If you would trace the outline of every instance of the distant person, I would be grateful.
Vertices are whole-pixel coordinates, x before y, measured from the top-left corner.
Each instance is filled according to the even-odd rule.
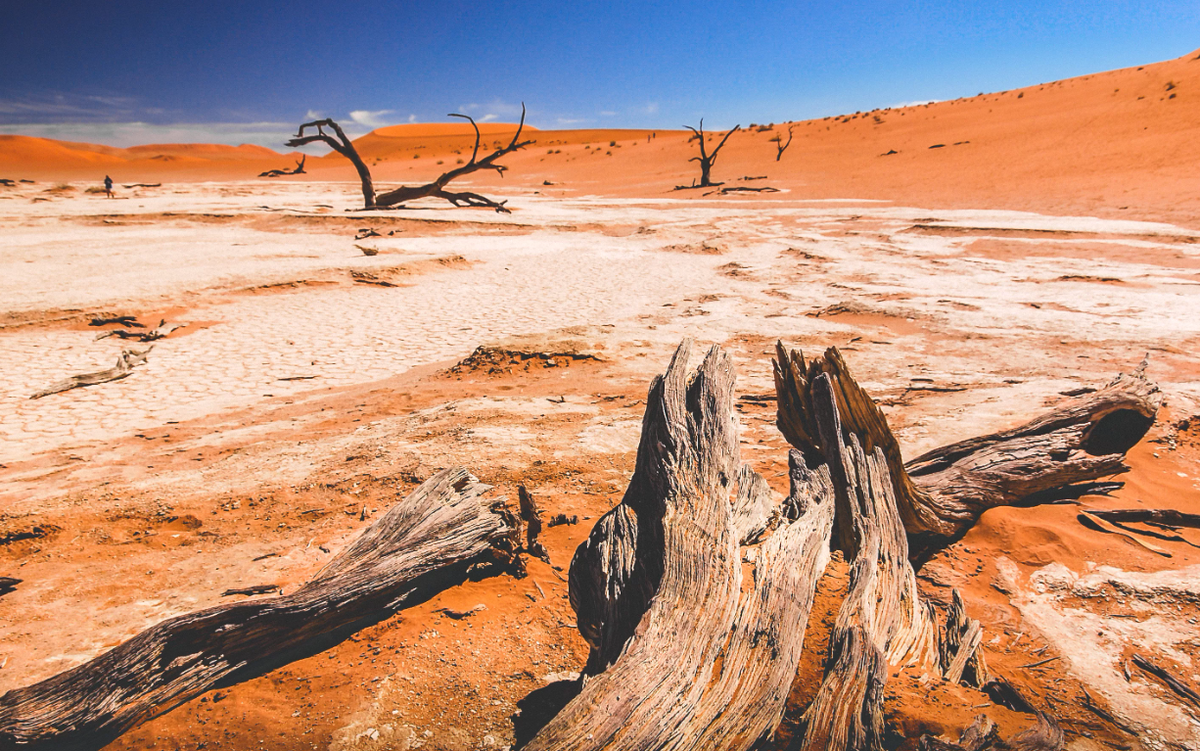
[[[106,175],[104,179],[105,193],[108,198],[114,198],[115,196],[113,190],[113,182],[110,176]]]

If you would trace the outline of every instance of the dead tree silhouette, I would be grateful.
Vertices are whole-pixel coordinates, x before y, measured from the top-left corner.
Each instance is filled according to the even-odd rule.
[[[777,151],[776,160],[778,163],[781,159],[782,155],[792,141],[793,135],[793,126],[789,126],[788,131],[788,137],[786,142],[783,141],[781,134],[776,134],[770,141],[776,144]]]
[[[704,136],[703,121],[701,117],[699,130],[688,125],[683,126],[694,133],[699,142],[700,157],[693,157],[688,161],[699,161],[701,169],[701,179],[699,184],[691,186],[701,188],[718,186],[724,183],[712,183],[710,174],[719,152],[731,135],[740,129],[740,124],[735,126],[732,130],[728,131],[710,155],[707,151]]]
[[[453,192],[446,190],[446,186],[455,179],[480,170],[493,170],[501,176],[508,168],[496,163],[499,158],[533,143],[532,140],[520,141],[526,112],[522,103],[522,115],[515,134],[509,144],[480,159],[478,158],[481,136],[475,120],[467,115],[452,113],[448,116],[467,119],[475,131],[475,141],[472,156],[468,163],[442,174],[432,182],[417,186],[404,186],[376,195],[370,170],[338,124],[331,119],[327,119],[305,123],[300,126],[297,135],[286,143],[293,148],[316,142],[323,142],[353,163],[361,180],[365,209],[394,207],[408,201],[424,198],[442,198],[457,206],[487,207],[502,213],[511,213],[505,206],[506,201],[498,202],[473,192]],[[307,128],[316,128],[317,133],[304,135]],[[324,132],[324,128],[332,129],[337,138]]]

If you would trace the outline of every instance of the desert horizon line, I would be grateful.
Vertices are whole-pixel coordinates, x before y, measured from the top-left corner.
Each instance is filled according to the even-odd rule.
[[[255,145],[278,151],[287,137],[301,122],[331,117],[339,122],[350,137],[359,138],[381,129],[404,125],[440,125],[458,122],[448,114],[427,119],[412,113],[394,119],[388,116],[403,110],[386,109],[372,110],[363,109],[349,110],[340,116],[318,109],[308,109],[301,120],[199,121],[153,122],[145,119],[111,120],[86,119],[19,123],[0,123],[0,135],[16,135],[121,148],[162,144]],[[840,111],[826,110],[783,118],[753,117],[764,122],[805,122],[869,112],[893,110],[966,100],[1144,67],[1187,58],[1196,59],[1200,54],[1199,48],[1179,57],[987,91],[952,98],[907,100],[866,109]],[[552,114],[540,122],[535,108],[527,119],[527,126],[540,130],[683,130],[684,124],[632,124],[628,112],[620,124],[604,122],[606,118],[620,117],[621,113],[605,109],[594,116],[572,117]],[[485,105],[474,103],[462,105],[455,110],[471,114],[479,124],[515,124],[519,106],[497,100]],[[706,117],[711,132],[722,132],[746,121],[735,122],[736,118],[710,117],[697,111],[692,118]],[[0,101],[0,113],[32,109],[31,105],[5,107]],[[642,108],[647,116],[657,115],[658,103],[650,103]],[[323,149],[300,149],[311,155],[324,154]]]

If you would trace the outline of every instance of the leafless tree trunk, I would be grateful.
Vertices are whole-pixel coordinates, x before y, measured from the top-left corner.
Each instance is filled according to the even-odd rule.
[[[719,152],[731,135],[740,129],[740,124],[726,133],[711,154],[708,154],[703,127],[703,119],[701,119],[699,129],[687,125],[683,126],[694,133],[699,143],[700,157],[693,157],[688,161],[699,161],[701,169],[701,179],[699,184],[694,186],[700,188],[717,186],[724,183],[712,183],[711,178],[711,169],[717,158]]]
[[[781,134],[776,134],[770,141],[776,144],[777,151],[776,160],[778,163],[781,159],[782,155],[792,141],[793,135],[793,126],[789,125],[788,132],[788,138],[786,142],[783,141]]]
[[[361,179],[365,209],[397,206],[405,202],[425,198],[442,198],[457,206],[486,207],[502,213],[510,213],[505,201],[498,202],[473,192],[455,192],[446,190],[446,186],[455,179],[480,170],[492,170],[501,176],[507,168],[497,163],[497,159],[533,143],[532,140],[520,141],[526,112],[522,104],[522,114],[517,130],[509,144],[482,158],[478,158],[481,137],[477,124],[470,116],[454,113],[449,115],[469,120],[475,132],[475,142],[471,159],[468,163],[442,174],[433,182],[418,186],[405,186],[376,195],[369,169],[336,123],[329,119],[302,124],[296,137],[286,143],[291,148],[315,142],[323,142],[350,160],[355,166]],[[338,137],[337,141],[323,132],[322,127],[333,128]],[[315,126],[319,131],[315,134],[304,136],[304,129]]]
[[[360,178],[364,200],[364,208],[370,209],[376,207],[376,196],[371,174],[369,169],[356,150],[352,142],[334,120],[328,118],[301,124],[295,137],[285,144],[292,149],[316,142],[324,143],[336,152],[350,160],[355,167]],[[313,127],[318,132],[305,136],[305,130]],[[323,132],[326,127],[332,129],[337,138]]]

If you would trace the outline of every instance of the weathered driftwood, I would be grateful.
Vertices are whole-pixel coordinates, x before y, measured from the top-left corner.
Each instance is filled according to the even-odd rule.
[[[991,680],[984,656],[979,648],[982,641],[982,627],[979,621],[968,617],[959,590],[953,589],[951,604],[947,611],[945,627],[941,634],[939,649],[939,667],[946,680],[956,683],[961,682],[980,689]]]
[[[1200,708],[1200,694],[1182,682],[1165,669],[1140,654],[1134,654],[1131,661],[1144,671],[1160,680],[1179,696],[1187,701],[1195,707]]]
[[[519,517],[524,526],[524,538],[523,551],[550,564],[550,554],[539,540],[543,525],[538,507],[532,496],[524,485],[518,485]]]
[[[136,316],[130,315],[110,317],[100,317],[94,318],[89,322],[89,326],[95,327],[113,324],[118,324],[124,326],[139,328],[145,328],[145,325],[136,320]]]
[[[1084,525],[1096,530],[1121,536],[1142,547],[1164,557],[1172,557],[1171,553],[1163,548],[1148,541],[1142,539],[1137,534],[1154,534],[1143,530],[1132,530],[1086,511],[1081,510],[1077,515],[1077,519]],[[1177,539],[1183,540],[1182,536]]]
[[[333,120],[328,119],[302,124],[297,135],[286,143],[293,148],[315,142],[325,143],[351,161],[359,174],[366,209],[393,207],[407,202],[424,198],[442,198],[457,206],[486,207],[501,213],[510,213],[505,201],[497,202],[474,192],[453,192],[445,188],[453,180],[480,170],[491,170],[502,176],[507,167],[496,163],[499,158],[535,142],[531,140],[520,141],[526,112],[522,103],[522,113],[516,132],[509,144],[480,159],[478,157],[481,137],[477,124],[470,116],[454,113],[448,115],[468,120],[475,131],[475,143],[470,161],[441,175],[432,182],[418,186],[404,186],[376,195],[369,169],[345,134]],[[337,135],[336,139],[324,133],[324,127],[332,128]],[[318,133],[305,135],[305,130],[314,126]]]
[[[469,567],[488,561],[508,561],[517,545],[510,513],[480,501],[487,488],[462,468],[439,472],[381,517],[309,582],[289,595],[217,606],[166,620],[91,661],[29,687],[10,691],[0,697],[0,749],[98,749],[129,729],[215,687],[233,684],[330,646],[351,633],[463,580]]]
[[[907,469],[883,413],[853,379],[835,348],[810,363],[779,345],[775,369],[779,428],[796,450],[789,454],[791,493],[781,505],[773,502],[764,480],[738,461],[729,358],[714,347],[693,377],[687,377],[688,341],[650,390],[634,476],[621,503],[599,520],[571,563],[570,594],[580,631],[592,647],[578,694],[530,741],[529,749],[752,747],[776,729],[798,665],[814,590],[832,545],[850,562],[849,587],[834,624],[824,677],[804,715],[793,749],[880,749],[883,745],[883,690],[889,670],[901,665],[981,687],[998,702],[1039,716],[1037,726],[1005,742],[985,727],[968,732],[964,749],[1011,748],[1040,751],[1061,748],[1063,732],[1002,679],[990,676],[981,650],[982,627],[967,614],[956,591],[942,630],[917,592],[911,543],[943,544],[959,534],[986,508],[1004,503],[1037,502],[1109,486],[1094,480],[1122,468],[1121,458],[1152,422],[1158,397],[1139,371],[1022,427],[931,452]],[[754,563],[752,582],[742,583],[740,559]],[[926,738],[949,749],[960,746]]]
[[[118,358],[113,368],[101,371],[76,375],[58,382],[32,395],[30,399],[38,399],[54,394],[78,388],[90,386],[126,378],[131,375],[135,366],[145,363],[149,352],[152,347],[140,352],[132,350],[124,350]]]
[[[742,186],[727,186],[703,195],[707,196],[715,193],[724,195],[741,192],[752,192],[756,193],[767,192],[773,193],[780,192],[779,189],[769,186],[756,187]]]
[[[575,554],[570,573],[570,594],[580,630],[592,647],[581,692],[547,724],[525,749],[681,749],[701,747],[748,749],[778,725],[803,646],[804,629],[818,577],[827,560],[833,509],[828,471],[809,469],[797,454],[791,466],[792,495],[776,509],[764,480],[740,462],[732,399],[733,373],[728,355],[714,346],[690,380],[686,366],[692,343],[683,342],[665,373],[650,388],[634,476],[621,503],[601,519]],[[756,542],[771,533],[756,549],[753,581],[743,587],[739,541]]]
[[[1000,738],[998,730],[991,720],[984,715],[978,715],[973,723],[961,733],[957,743],[948,742],[929,735],[922,736],[919,746],[920,751],[1058,751],[1064,747],[1064,736],[1060,727],[1049,716],[1037,713],[1037,723],[1006,741]]]
[[[897,443],[877,406],[853,379],[836,349],[831,349],[812,366],[832,376],[840,414],[863,426],[864,451],[871,452],[878,446],[883,452],[897,492],[897,503],[909,537],[910,551],[916,559],[960,536],[989,508],[1004,505],[1032,504],[1114,490],[1122,484],[1099,480],[1129,470],[1123,460],[1125,452],[1138,442],[1153,423],[1160,401],[1159,389],[1144,378],[1145,362],[1131,375],[1121,375],[1103,389],[1074,398],[1022,426],[941,447],[904,463]],[[780,429],[791,443],[807,453],[820,451],[819,441],[814,437],[813,417],[804,410],[808,382],[793,375],[807,370],[799,352],[786,353],[780,344],[776,378],[779,401],[802,405],[795,410],[781,410]]]
[[[1200,546],[1178,533],[1181,528],[1200,528],[1200,515],[1188,513],[1173,509],[1103,509],[1087,508],[1083,510],[1090,515],[1106,521],[1125,531],[1169,541],[1182,542],[1196,548]],[[1140,523],[1157,528],[1159,531],[1128,526],[1126,525]]]
[[[792,372],[807,398],[801,408],[811,419],[812,434],[819,442],[820,458],[810,455],[809,462],[818,461],[830,468],[835,492],[835,538],[850,563],[849,590],[839,610],[831,637],[825,676],[804,717],[805,730],[791,748],[813,751],[820,749],[881,749],[883,745],[883,690],[890,664],[915,664],[928,669],[937,654],[937,634],[930,607],[918,598],[914,573],[908,557],[907,539],[897,506],[895,488],[882,447],[863,448],[867,427],[852,413],[843,421],[839,413],[834,377],[823,371],[819,359],[805,373]],[[784,410],[802,406],[779,396],[780,422],[789,422],[799,416],[784,414]],[[790,357],[776,364],[784,368],[803,361]]]

